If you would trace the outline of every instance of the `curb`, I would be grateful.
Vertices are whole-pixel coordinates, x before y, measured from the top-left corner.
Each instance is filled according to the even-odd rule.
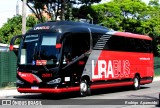
[[[153,82],[158,81],[160,81],[160,76],[156,77],[154,77]]]
[[[11,96],[16,95],[20,95],[22,93],[20,93],[15,89],[11,89],[9,90],[0,90],[0,97]]]

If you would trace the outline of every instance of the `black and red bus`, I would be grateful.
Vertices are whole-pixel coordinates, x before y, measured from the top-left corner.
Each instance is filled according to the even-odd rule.
[[[135,89],[139,89],[141,84],[147,84],[152,82],[154,74],[153,63],[152,43],[152,39],[148,36],[124,32],[110,31],[106,27],[78,22],[64,21],[59,21],[55,22],[51,21],[49,22],[41,23],[32,28],[31,30],[27,31],[25,35],[16,36],[11,40],[11,44],[10,46],[11,50],[14,50],[13,45],[17,37],[21,39],[20,45],[18,50],[17,79],[16,83],[17,85],[17,90],[22,93],[57,93],[79,91],[82,96],[86,96],[86,95],[91,93],[91,90],[96,89],[111,87],[124,86],[131,86]]]

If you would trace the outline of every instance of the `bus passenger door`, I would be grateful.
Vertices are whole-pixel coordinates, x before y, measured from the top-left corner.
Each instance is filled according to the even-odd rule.
[[[71,81],[70,79],[70,84],[73,85],[78,85],[83,71],[87,60],[89,58],[86,56],[86,52],[88,52],[90,48],[89,44],[90,42],[90,38],[83,34],[77,33],[78,34],[73,34],[67,37],[64,41],[62,55],[63,60],[62,58],[63,69],[62,67],[64,77],[70,77]]]

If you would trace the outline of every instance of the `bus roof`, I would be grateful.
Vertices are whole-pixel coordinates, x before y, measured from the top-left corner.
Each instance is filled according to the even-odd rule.
[[[67,21],[49,21],[47,22],[38,24],[28,31],[26,32],[29,33],[37,33],[47,31],[54,31],[58,29],[62,29],[61,30],[62,33],[71,32],[88,32],[88,29],[85,28],[89,28],[92,30],[90,31],[96,33],[109,34],[119,36],[129,37],[132,38],[136,38],[148,40],[152,40],[153,39],[149,37],[149,36],[137,34],[126,32],[113,31],[109,31],[106,27],[93,24],[85,23],[81,22]]]
[[[143,39],[148,40],[152,40],[152,38],[146,35],[134,34],[135,33],[125,32],[113,31],[114,32],[109,32],[106,34],[113,34],[111,35],[121,36],[133,38]]]
[[[96,30],[96,32],[107,32],[109,31],[107,27],[106,29],[106,27],[93,24],[85,23],[81,22],[67,21],[49,21],[47,22],[38,24],[28,31],[27,33],[43,31],[52,31],[57,29],[61,29],[62,33],[69,32],[74,32],[78,31],[76,32],[80,31],[85,28],[90,28]]]

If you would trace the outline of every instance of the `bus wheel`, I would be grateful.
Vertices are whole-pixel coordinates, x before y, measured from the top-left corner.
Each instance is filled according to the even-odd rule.
[[[133,84],[134,82],[133,86],[135,90],[138,90],[140,87],[140,77],[137,75],[136,75],[133,80]]]
[[[80,84],[80,95],[85,97],[87,95],[91,95],[91,92],[90,87],[87,82],[86,80],[82,80]]]

